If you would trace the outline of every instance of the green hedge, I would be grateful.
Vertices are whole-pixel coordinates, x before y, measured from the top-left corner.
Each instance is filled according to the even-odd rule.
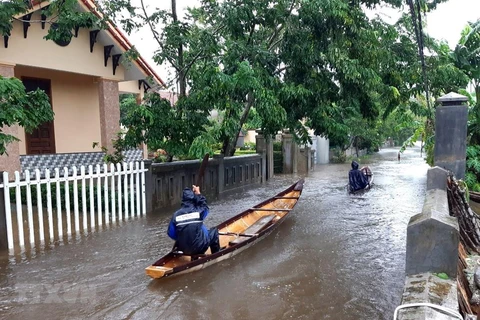
[[[274,171],[275,174],[279,174],[283,173],[283,156],[282,151],[274,151],[273,153]]]
[[[273,142],[273,151],[280,151],[281,153],[282,149],[282,142]]]

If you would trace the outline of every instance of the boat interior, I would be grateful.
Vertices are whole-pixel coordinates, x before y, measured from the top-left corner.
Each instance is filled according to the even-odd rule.
[[[226,221],[218,226],[220,246],[222,250],[238,245],[252,237],[256,237],[261,232],[281,219],[293,209],[301,194],[301,190],[293,189],[282,194],[272,198],[254,207],[247,210],[243,213]],[[163,273],[167,274],[172,272],[173,268],[181,266],[201,258],[206,257],[211,254],[210,247],[204,254],[194,255],[186,255],[180,252],[173,252],[165,259],[161,259],[151,266],[158,273]]]

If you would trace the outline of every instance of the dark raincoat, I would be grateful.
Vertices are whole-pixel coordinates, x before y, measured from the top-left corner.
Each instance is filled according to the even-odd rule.
[[[352,161],[352,165],[351,163],[352,168],[349,172],[349,184],[350,192],[354,192],[363,189],[369,185],[368,179],[366,175],[361,171],[358,169],[359,165],[356,161]]]
[[[186,254],[199,254],[204,253],[212,244],[212,252],[217,251],[218,241],[218,231],[215,229],[208,230],[203,223],[209,212],[209,208],[207,204],[206,199],[203,195],[195,195],[191,189],[185,188],[183,191],[181,208],[175,212],[170,222],[168,229],[168,236],[176,241],[177,250],[184,252]]]

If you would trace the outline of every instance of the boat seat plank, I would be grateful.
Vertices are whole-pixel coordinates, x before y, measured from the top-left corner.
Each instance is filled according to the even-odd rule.
[[[246,236],[240,236],[233,240],[229,242],[230,245],[234,245],[241,242],[254,236],[269,224],[276,216],[277,215],[270,215],[264,216],[259,219],[242,233]]]
[[[183,256],[190,257],[191,259],[191,261],[198,260],[196,259],[202,258],[208,255],[204,254],[186,254],[182,252],[174,252],[174,255],[177,256]]]
[[[285,196],[277,196],[279,197],[274,197],[275,200],[286,199],[298,200],[299,198],[300,197]]]

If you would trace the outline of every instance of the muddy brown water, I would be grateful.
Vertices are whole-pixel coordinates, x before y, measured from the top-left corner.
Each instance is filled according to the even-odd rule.
[[[302,197],[288,218],[274,232],[251,248],[230,259],[193,273],[154,281],[145,275],[144,268],[168,251],[173,244],[165,234],[172,211],[159,212],[95,231],[46,248],[35,248],[13,254],[3,253],[0,257],[0,319],[300,319],[392,319],[394,307],[400,303],[404,280],[406,228],[409,218],[420,211],[424,201],[427,166],[422,159],[418,148],[408,150],[397,160],[397,149],[382,149],[362,164],[369,164],[375,175],[374,188],[367,193],[356,195],[348,195],[345,188],[349,164],[318,165],[306,179]],[[210,203],[211,212],[206,223],[210,227],[269,197],[293,183],[302,176],[280,175],[258,188],[237,192]]]

